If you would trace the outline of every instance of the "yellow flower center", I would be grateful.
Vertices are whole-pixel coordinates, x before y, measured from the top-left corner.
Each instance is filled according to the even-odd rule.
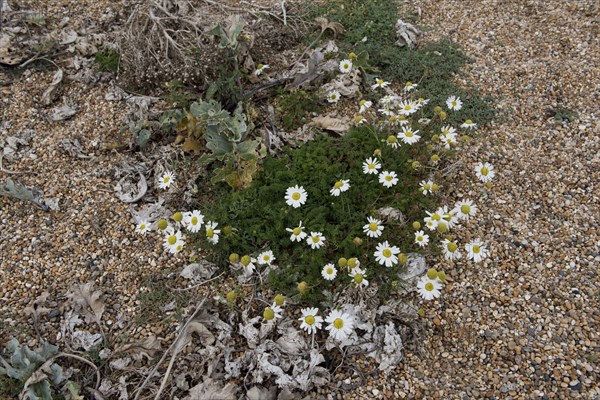
[[[338,189],[342,188],[343,184],[343,182],[342,181],[338,181],[336,182],[335,182],[334,186],[337,190]]]
[[[448,251],[453,253],[454,252],[456,251],[458,246],[454,242],[450,242],[447,246]]]
[[[264,261],[269,261],[270,257],[269,255],[264,255],[263,258]]]
[[[440,215],[436,213],[437,214],[433,214],[431,217],[432,220],[439,221],[441,220],[441,216]]]
[[[484,176],[487,176],[489,172],[489,169],[487,167],[483,167],[480,172],[482,172],[480,173]]]
[[[374,222],[373,222],[369,224],[369,230],[372,231],[377,231],[378,229],[378,224]]]
[[[390,143],[396,143],[397,141],[397,140],[396,136],[392,135],[391,135],[387,138],[387,142]]]
[[[196,217],[192,217],[191,222],[192,225],[196,225],[198,222],[198,218]]]
[[[208,238],[212,238],[214,236],[214,232],[212,228],[210,228],[206,230],[206,235]]]
[[[310,315],[307,315],[304,320],[305,320],[305,323],[312,326],[315,322],[315,320],[314,316]]]
[[[338,318],[334,320],[333,324],[334,328],[338,329],[342,329],[344,325],[344,321],[340,318]]]
[[[246,256],[242,256],[241,261],[242,264],[247,267],[250,263],[251,262],[251,258],[249,256],[245,255]]]
[[[423,186],[424,190],[430,191],[429,190],[431,189],[431,185],[430,184],[426,184]]]
[[[359,106],[361,106],[361,107],[365,105],[366,104],[366,100],[362,100],[359,102]]]
[[[473,124],[472,120],[468,119],[467,121],[466,119],[466,124],[469,125]]]
[[[406,105],[405,107],[404,105],[404,110],[408,111],[411,110],[412,107],[410,105]]]
[[[434,285],[430,282],[429,282],[425,284],[425,289],[428,291],[433,291],[434,287]]]
[[[464,214],[468,214],[470,213],[470,209],[471,209],[469,205],[462,205],[461,208],[461,212]]]
[[[352,258],[348,260],[347,265],[351,268],[355,268],[357,264],[357,260],[358,261],[356,258]]]
[[[457,104],[456,100],[454,100],[451,102],[452,106],[456,106]]]
[[[369,164],[368,165],[368,169],[375,169],[375,164],[371,163]]]
[[[312,242],[314,243],[318,243],[320,242],[320,238],[317,236],[313,236],[312,238]]]
[[[379,79],[377,79],[377,84],[379,85],[381,85],[385,82],[383,80]]]
[[[170,181],[170,177],[166,176],[163,178],[163,182],[166,183],[168,183]]]
[[[180,244],[178,245],[177,245],[176,249],[178,250],[176,251],[181,251],[183,246]]]
[[[297,227],[293,229],[293,233],[296,237],[297,236],[301,234],[301,228]]]
[[[406,86],[412,86],[412,82],[408,81],[407,83],[406,81]]]
[[[404,134],[408,137],[413,137],[414,135],[412,131],[408,131]]]
[[[388,258],[392,256],[392,251],[389,249],[384,249],[382,253],[384,257]]]
[[[363,275],[361,274],[356,274],[354,278],[355,283],[359,284],[362,283],[363,279]]]
[[[298,201],[301,197],[300,193],[296,192],[292,194],[292,199],[297,201],[297,199]]]
[[[258,64],[257,68],[260,70],[264,68],[264,65],[262,64]]]
[[[168,237],[167,241],[169,244],[170,245],[174,245],[177,241],[177,237],[174,235],[172,235]]]
[[[480,246],[476,245],[474,246],[473,247],[473,253],[478,254],[479,254],[481,249],[480,250]]]
[[[422,242],[424,240],[423,236],[418,236],[417,239],[417,241]]]
[[[275,314],[272,308],[268,307],[268,309],[267,307],[263,313],[264,320],[265,319],[269,321],[274,319],[275,318]]]
[[[385,177],[385,180],[389,182],[392,181],[393,177],[390,175],[389,175]]]
[[[326,272],[328,275],[332,275],[333,274],[333,270],[330,266],[330,268],[328,268]]]
[[[350,64],[347,63],[343,64],[343,68],[346,69],[350,68],[349,67],[349,65]]]
[[[140,226],[140,230],[142,231],[146,229],[146,225],[145,224],[141,224]]]

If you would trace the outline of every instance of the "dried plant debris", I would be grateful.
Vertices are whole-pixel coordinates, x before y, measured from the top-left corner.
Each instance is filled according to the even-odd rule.
[[[341,117],[323,116],[313,117],[309,125],[313,127],[330,131],[340,134],[344,134],[347,133],[351,126],[351,121],[350,117]]]
[[[18,152],[22,147],[29,146],[31,139],[35,136],[36,132],[31,129],[25,129],[19,133],[15,136],[9,136],[4,138],[0,138],[0,144],[1,154],[3,158],[9,161],[15,161],[18,156]]]
[[[65,120],[70,118],[76,114],[77,112],[76,108],[65,104],[61,106],[53,108],[48,118],[52,121],[56,122]]]
[[[34,187],[27,186],[18,180],[14,182],[11,178],[7,178],[4,182],[0,184],[0,195],[14,198],[22,200],[26,200],[31,202],[45,211],[51,210],[56,211],[59,209],[58,203],[58,199],[44,198],[42,191]]]
[[[67,294],[75,311],[84,317],[87,323],[95,322],[99,324],[105,309],[105,304],[102,298],[103,294],[100,290],[95,290],[93,281],[82,284],[77,284],[73,285]]]
[[[62,82],[64,73],[62,69],[59,68],[53,77],[52,81],[48,87],[42,95],[42,104],[46,106],[50,105],[54,100],[57,91],[58,85]]]
[[[77,138],[65,138],[60,141],[59,144],[63,152],[71,156],[76,158],[87,159],[91,158],[91,156],[85,154],[82,148],[81,144]]]

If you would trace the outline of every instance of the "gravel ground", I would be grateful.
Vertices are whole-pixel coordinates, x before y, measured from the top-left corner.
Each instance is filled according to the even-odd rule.
[[[513,399],[546,398],[595,398],[600,395],[598,383],[600,349],[598,326],[600,244],[597,223],[600,216],[598,195],[600,143],[598,113],[600,70],[598,7],[595,1],[422,1],[416,3],[422,10],[422,25],[433,27],[426,39],[449,37],[461,44],[474,61],[460,80],[478,85],[485,94],[495,96],[500,118],[461,156],[462,166],[455,180],[471,183],[448,189],[448,201],[462,197],[474,199],[481,210],[477,222],[460,233],[461,242],[480,237],[492,248],[492,256],[477,265],[461,262],[443,266],[452,279],[440,300],[422,305],[431,330],[423,354],[406,353],[406,360],[391,376],[374,379],[343,398]],[[60,200],[60,211],[48,213],[22,202],[0,197],[0,258],[2,282],[0,289],[0,339],[3,344],[13,335],[28,339],[35,336],[22,312],[44,289],[51,293],[49,300],[59,310],[65,290],[74,283],[94,280],[111,300],[107,320],[114,320],[120,311],[133,321],[144,276],[159,275],[187,264],[187,256],[167,257],[158,241],[134,234],[127,207],[114,196],[112,181],[98,172],[120,161],[118,153],[99,153],[91,160],[78,160],[60,151],[57,142],[68,137],[79,137],[85,152],[95,153],[93,142],[108,144],[120,139],[118,129],[127,110],[123,103],[106,101],[107,84],[89,88],[73,81],[66,85],[62,97],[72,99],[81,107],[73,120],[51,123],[45,116],[49,110],[39,106],[39,96],[52,79],[53,71],[26,74],[11,86],[1,87],[4,125],[0,138],[32,128],[36,133],[30,146],[23,149],[18,160],[4,166],[10,170],[36,172],[15,176]],[[472,169],[478,161],[491,161],[498,174],[490,191],[474,181]],[[548,112],[559,107],[576,111],[580,117],[574,122],[558,122]],[[59,21],[73,2],[58,1],[48,6],[48,15]],[[99,2],[77,2],[88,19],[103,11]],[[140,325],[135,334],[162,333],[162,326]],[[55,324],[43,324],[43,335],[53,338],[57,333]]]

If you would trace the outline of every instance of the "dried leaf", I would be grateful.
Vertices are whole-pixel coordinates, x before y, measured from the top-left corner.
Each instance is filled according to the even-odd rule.
[[[218,382],[208,377],[203,380],[203,382],[193,387],[189,392],[189,396],[184,399],[189,400],[196,400],[200,399],[205,400],[229,400],[238,398],[237,394],[239,390],[239,386],[233,383],[229,383],[222,387]]]
[[[138,173],[139,179],[137,182],[132,181],[133,176],[129,175],[125,176],[119,180],[115,187],[115,190],[120,200],[126,203],[131,203],[135,202],[139,200],[144,196],[148,189],[147,182],[145,177],[142,173]]]
[[[184,268],[180,274],[183,278],[198,282],[211,278],[216,270],[217,270],[217,266],[205,260],[202,260],[198,263],[193,263],[188,265]]]
[[[405,220],[404,216],[401,211],[395,208],[391,207],[384,207],[377,210],[377,214],[385,220],[383,221],[391,221],[398,222],[402,225],[406,224],[405,223]]]
[[[398,19],[396,25],[396,35],[398,39],[395,44],[401,47],[407,47],[411,49],[416,48],[418,43],[418,39],[421,33],[415,26],[411,24]]]
[[[314,20],[320,25],[320,27],[322,32],[323,32],[328,29],[332,31],[334,35],[334,39],[336,39],[338,35],[340,35],[344,33],[345,32],[345,28],[341,24],[337,22],[331,21],[324,17],[319,17]]]
[[[12,43],[13,36],[7,33],[0,32],[0,64],[11,65],[18,65],[26,59],[26,54],[18,49],[18,46],[13,45]]]
[[[76,109],[67,105],[63,105],[59,107],[57,107],[52,109],[49,118],[52,121],[61,121],[69,118],[75,115],[77,111],[76,110]]]
[[[90,332],[83,330],[78,330],[73,332],[72,337],[72,346],[76,349],[83,349],[84,351],[88,351],[100,344],[102,341],[102,335],[98,333],[96,334],[91,334]]]
[[[94,290],[94,282],[88,282],[84,284],[77,284],[72,286],[66,296],[73,302],[74,309],[83,315],[87,323],[94,322],[100,323],[101,318],[106,306],[101,299],[103,293],[99,290]]]
[[[202,153],[202,145],[200,141],[190,136],[188,136],[185,140],[184,144],[183,144],[182,148],[184,152],[191,153],[198,155]]]
[[[18,199],[30,201],[32,202],[46,212],[50,208],[48,204],[46,204],[49,199],[42,198],[43,194],[40,190],[34,187],[28,187],[18,181],[16,182],[9,178],[8,177],[0,187],[0,195],[11,197]]]
[[[92,158],[90,156],[85,154],[80,143],[78,139],[74,138],[65,138],[60,141],[60,145],[63,151],[73,157],[81,158],[86,159]]]
[[[329,130],[341,134],[346,133],[350,129],[351,125],[350,118],[346,117],[340,118],[335,118],[328,116],[319,116],[314,118],[313,118],[309,124],[311,126],[321,129]]]
[[[46,106],[50,105],[54,100],[54,99],[58,85],[62,82],[63,78],[63,70],[59,68],[53,77],[52,81],[48,87],[44,92],[41,99],[42,103]]]

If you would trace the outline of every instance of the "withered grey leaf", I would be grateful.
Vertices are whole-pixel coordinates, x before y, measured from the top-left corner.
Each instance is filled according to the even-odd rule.
[[[127,175],[120,179],[118,183],[116,184],[115,189],[120,200],[126,203],[132,203],[137,201],[141,199],[146,193],[148,188],[146,179],[143,174],[138,172],[139,180],[134,182],[132,175]]]
[[[56,107],[51,110],[51,114],[49,115],[49,119],[56,122],[64,120],[69,118],[73,116],[77,113],[76,109],[67,105],[61,105],[63,106]]]
[[[54,74],[52,82],[50,84],[44,92],[41,99],[42,103],[46,106],[50,105],[54,100],[56,92],[58,85],[62,82],[63,78],[63,70],[59,68],[55,74]]]
[[[84,159],[88,159],[92,157],[86,155],[83,151],[81,144],[77,138],[65,138],[60,141],[60,145],[63,151],[73,157],[81,158]]]
[[[5,182],[0,185],[0,195],[11,197],[18,199],[25,200],[32,202],[46,212],[50,207],[46,204],[45,199],[42,198],[43,194],[40,190],[34,187],[29,187],[18,181],[14,181],[10,178],[6,178]]]
[[[309,125],[317,128],[332,131],[341,134],[346,133],[350,129],[351,123],[349,117],[336,118],[328,116],[319,116],[313,118],[309,124]]]
[[[184,398],[187,400],[196,400],[200,399],[207,400],[225,400],[238,399],[237,394],[240,388],[235,384],[230,382],[223,386],[215,380],[209,377],[206,377],[203,382],[190,389],[188,397]]]

